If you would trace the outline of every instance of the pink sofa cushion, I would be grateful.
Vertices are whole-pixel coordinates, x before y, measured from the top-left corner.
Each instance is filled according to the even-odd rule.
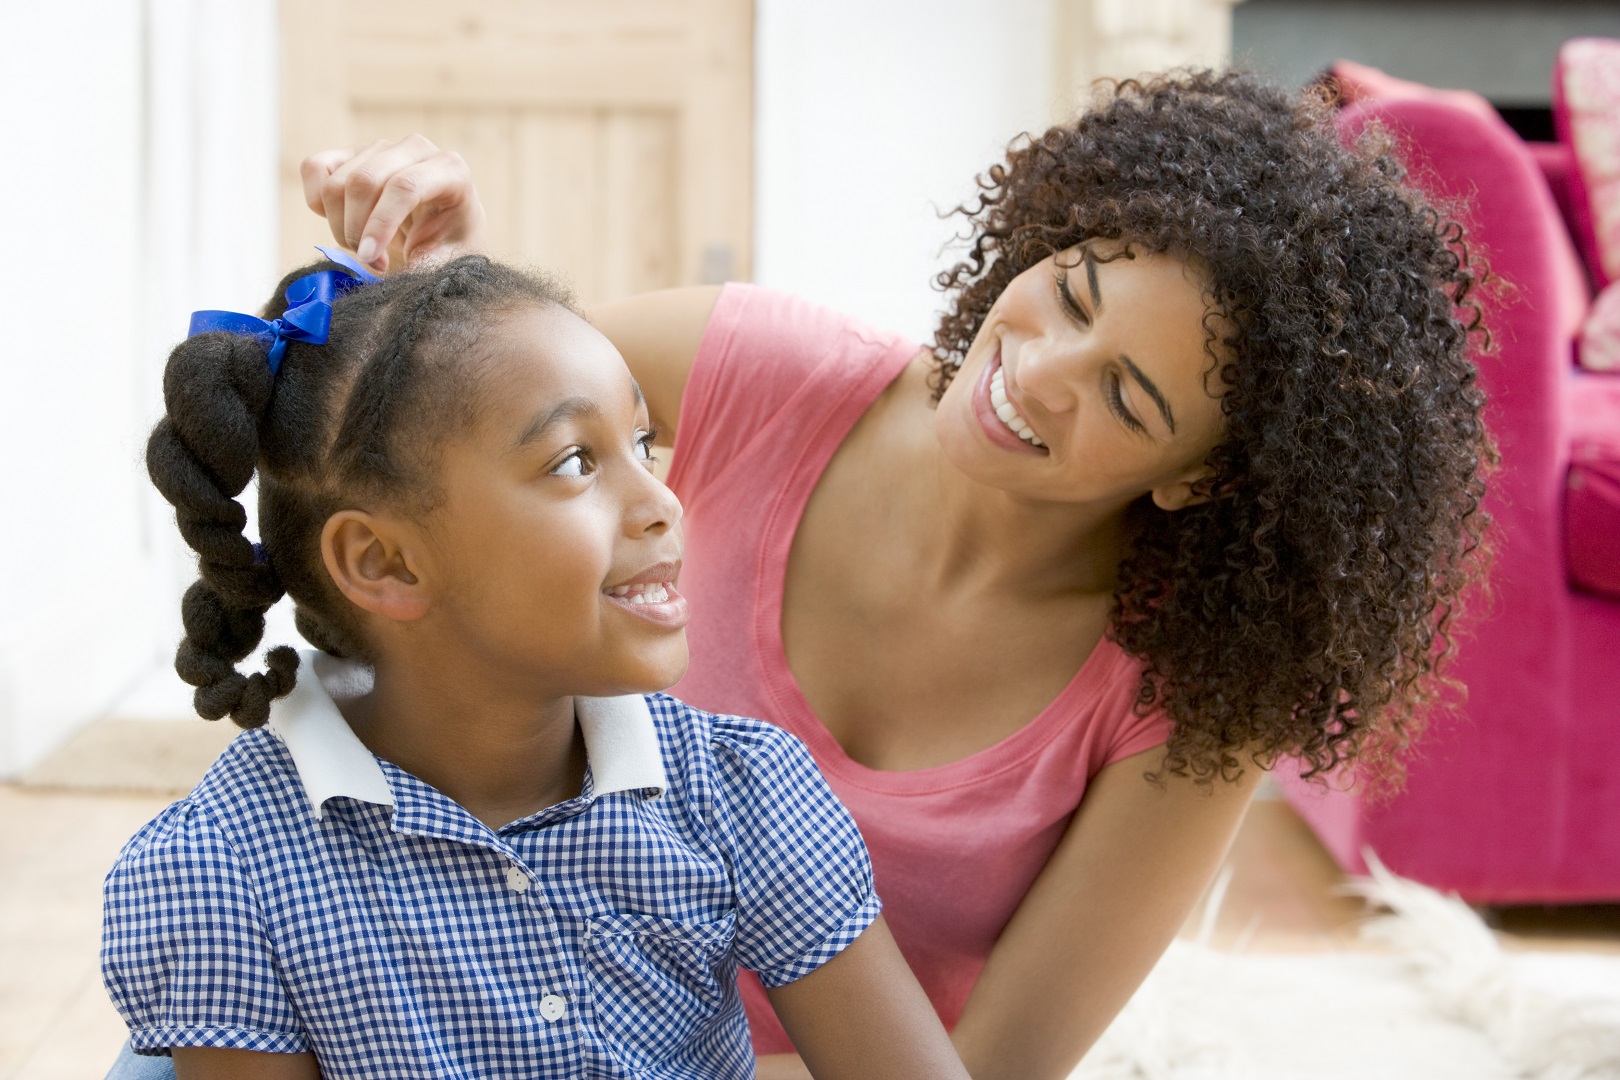
[[[1579,589],[1620,600],[1620,455],[1611,455],[1602,445],[1576,443],[1568,480],[1569,488],[1566,506],[1566,531],[1571,583]]]
[[[1493,122],[1500,122],[1500,116],[1484,97],[1472,91],[1431,88],[1425,85],[1396,77],[1376,68],[1344,59],[1334,61],[1329,70],[1345,105],[1368,100],[1380,101],[1415,100],[1437,101],[1452,105]]]
[[[1620,280],[1604,288],[1594,303],[1584,322],[1577,345],[1577,358],[1580,365],[1590,371],[1620,373]]]
[[[1599,289],[1620,278],[1620,40],[1579,38],[1566,42],[1559,50],[1553,77],[1554,120],[1560,141],[1572,148],[1577,168],[1571,178],[1572,232]]]
[[[1565,503],[1565,538],[1571,584],[1579,589],[1620,600],[1620,376],[1576,373],[1570,395],[1572,427],[1571,452]]]

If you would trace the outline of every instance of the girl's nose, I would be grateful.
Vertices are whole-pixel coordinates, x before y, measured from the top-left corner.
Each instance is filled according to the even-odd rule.
[[[637,466],[633,501],[626,519],[627,529],[634,535],[665,532],[679,523],[683,512],[681,504],[671,489],[645,468]]]

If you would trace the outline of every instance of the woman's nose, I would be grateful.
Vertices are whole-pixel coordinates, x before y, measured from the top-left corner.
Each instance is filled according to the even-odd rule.
[[[1062,342],[1048,336],[1030,339],[1019,349],[1014,374],[1017,390],[1026,401],[1031,401],[1050,414],[1061,414],[1075,408],[1078,399],[1077,386],[1082,359],[1072,342]]]

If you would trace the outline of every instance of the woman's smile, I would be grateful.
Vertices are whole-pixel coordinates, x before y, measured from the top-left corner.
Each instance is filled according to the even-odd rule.
[[[1026,418],[1007,395],[999,349],[986,366],[975,385],[972,398],[974,413],[991,442],[1008,450],[1028,454],[1047,455],[1048,451],[1045,443],[1038,437]]]

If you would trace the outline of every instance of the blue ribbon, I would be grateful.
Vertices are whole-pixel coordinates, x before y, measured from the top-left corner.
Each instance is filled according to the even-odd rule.
[[[268,321],[242,313],[214,310],[196,311],[191,316],[188,336],[211,332],[222,332],[257,338],[267,350],[267,361],[273,375],[277,374],[289,340],[323,345],[328,339],[333,304],[337,297],[353,289],[380,281],[378,277],[342,250],[318,247],[324,256],[343,267],[345,272],[321,271],[300,277],[290,284],[284,293],[289,306],[280,318]]]

